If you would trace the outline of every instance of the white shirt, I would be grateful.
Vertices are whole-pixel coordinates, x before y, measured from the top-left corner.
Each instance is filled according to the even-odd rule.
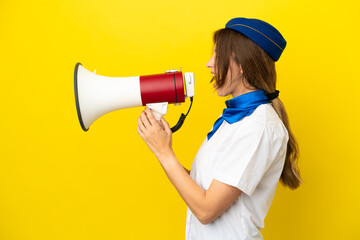
[[[208,142],[207,137],[199,150],[192,164],[190,175],[204,191],[208,189],[213,179],[238,188],[242,191],[240,197],[220,216],[212,222],[206,225],[201,224],[187,207],[186,230],[186,240],[226,240],[239,239],[243,240],[254,239],[263,239],[260,231],[264,226],[264,220],[275,194],[276,189],[284,164],[288,139],[288,132],[271,104],[261,104],[252,114],[233,124],[228,124],[225,120]]]

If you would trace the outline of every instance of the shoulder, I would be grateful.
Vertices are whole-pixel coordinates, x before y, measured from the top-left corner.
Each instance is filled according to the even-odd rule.
[[[240,121],[229,126],[234,137],[245,138],[251,135],[255,137],[262,138],[266,138],[273,141],[283,140],[288,141],[288,133],[286,128],[279,117],[275,110],[270,103],[260,105],[251,115],[244,118]]]

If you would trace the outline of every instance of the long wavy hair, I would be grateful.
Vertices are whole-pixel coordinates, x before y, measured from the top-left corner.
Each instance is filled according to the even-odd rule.
[[[221,88],[225,83],[226,78],[230,64],[230,58],[232,58],[237,64],[241,66],[243,73],[242,77],[254,88],[258,90],[262,89],[268,93],[273,93],[276,89],[276,73],[274,60],[260,47],[246,36],[232,29],[220,29],[214,33],[213,39],[216,53],[215,62],[215,74],[212,80],[216,82],[217,88]],[[298,166],[299,150],[295,137],[290,128],[288,117],[284,106],[282,102],[279,98],[275,98],[271,102],[272,105],[288,131],[289,137],[284,167],[281,176],[281,182],[292,190],[298,188],[302,181],[300,175]]]

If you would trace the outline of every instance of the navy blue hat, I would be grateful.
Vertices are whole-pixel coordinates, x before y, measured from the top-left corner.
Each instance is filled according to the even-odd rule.
[[[226,25],[225,28],[232,29],[236,31],[241,33],[249,38],[262,48],[266,52],[269,54],[274,61],[277,61],[285,48],[286,44],[286,41],[280,33],[279,31],[269,24],[261,20],[256,19],[240,18],[231,19]]]

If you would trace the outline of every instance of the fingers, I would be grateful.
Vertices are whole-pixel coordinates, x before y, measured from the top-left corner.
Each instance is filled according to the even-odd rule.
[[[164,126],[164,122],[166,123],[168,128],[169,128],[169,126],[165,120],[162,120],[165,122],[158,121],[155,119],[150,109],[148,108],[145,109],[145,110],[141,112],[141,114],[138,119],[138,129],[142,132],[143,136],[147,136],[149,132],[150,133],[155,131],[164,130],[166,131],[166,126]],[[169,131],[166,132],[169,133]]]
[[[146,111],[142,111],[140,117],[140,121],[141,119],[142,125],[146,128],[148,128],[152,125],[149,120],[146,113],[144,112]]]
[[[139,130],[144,131],[145,129],[145,127],[142,121],[140,115],[138,118],[138,129],[141,129]]]
[[[162,117],[160,121],[164,127],[164,130],[167,131],[165,132],[169,134],[172,133],[171,129],[168,122]]]
[[[164,124],[160,121],[158,121],[159,124],[162,130],[165,130],[165,128]]]
[[[145,137],[142,131],[138,125],[137,130],[138,134],[142,137],[141,138],[145,139]]]
[[[153,125],[156,123],[156,120],[153,115],[151,109],[149,109],[148,107],[144,110],[148,119],[152,126]]]

